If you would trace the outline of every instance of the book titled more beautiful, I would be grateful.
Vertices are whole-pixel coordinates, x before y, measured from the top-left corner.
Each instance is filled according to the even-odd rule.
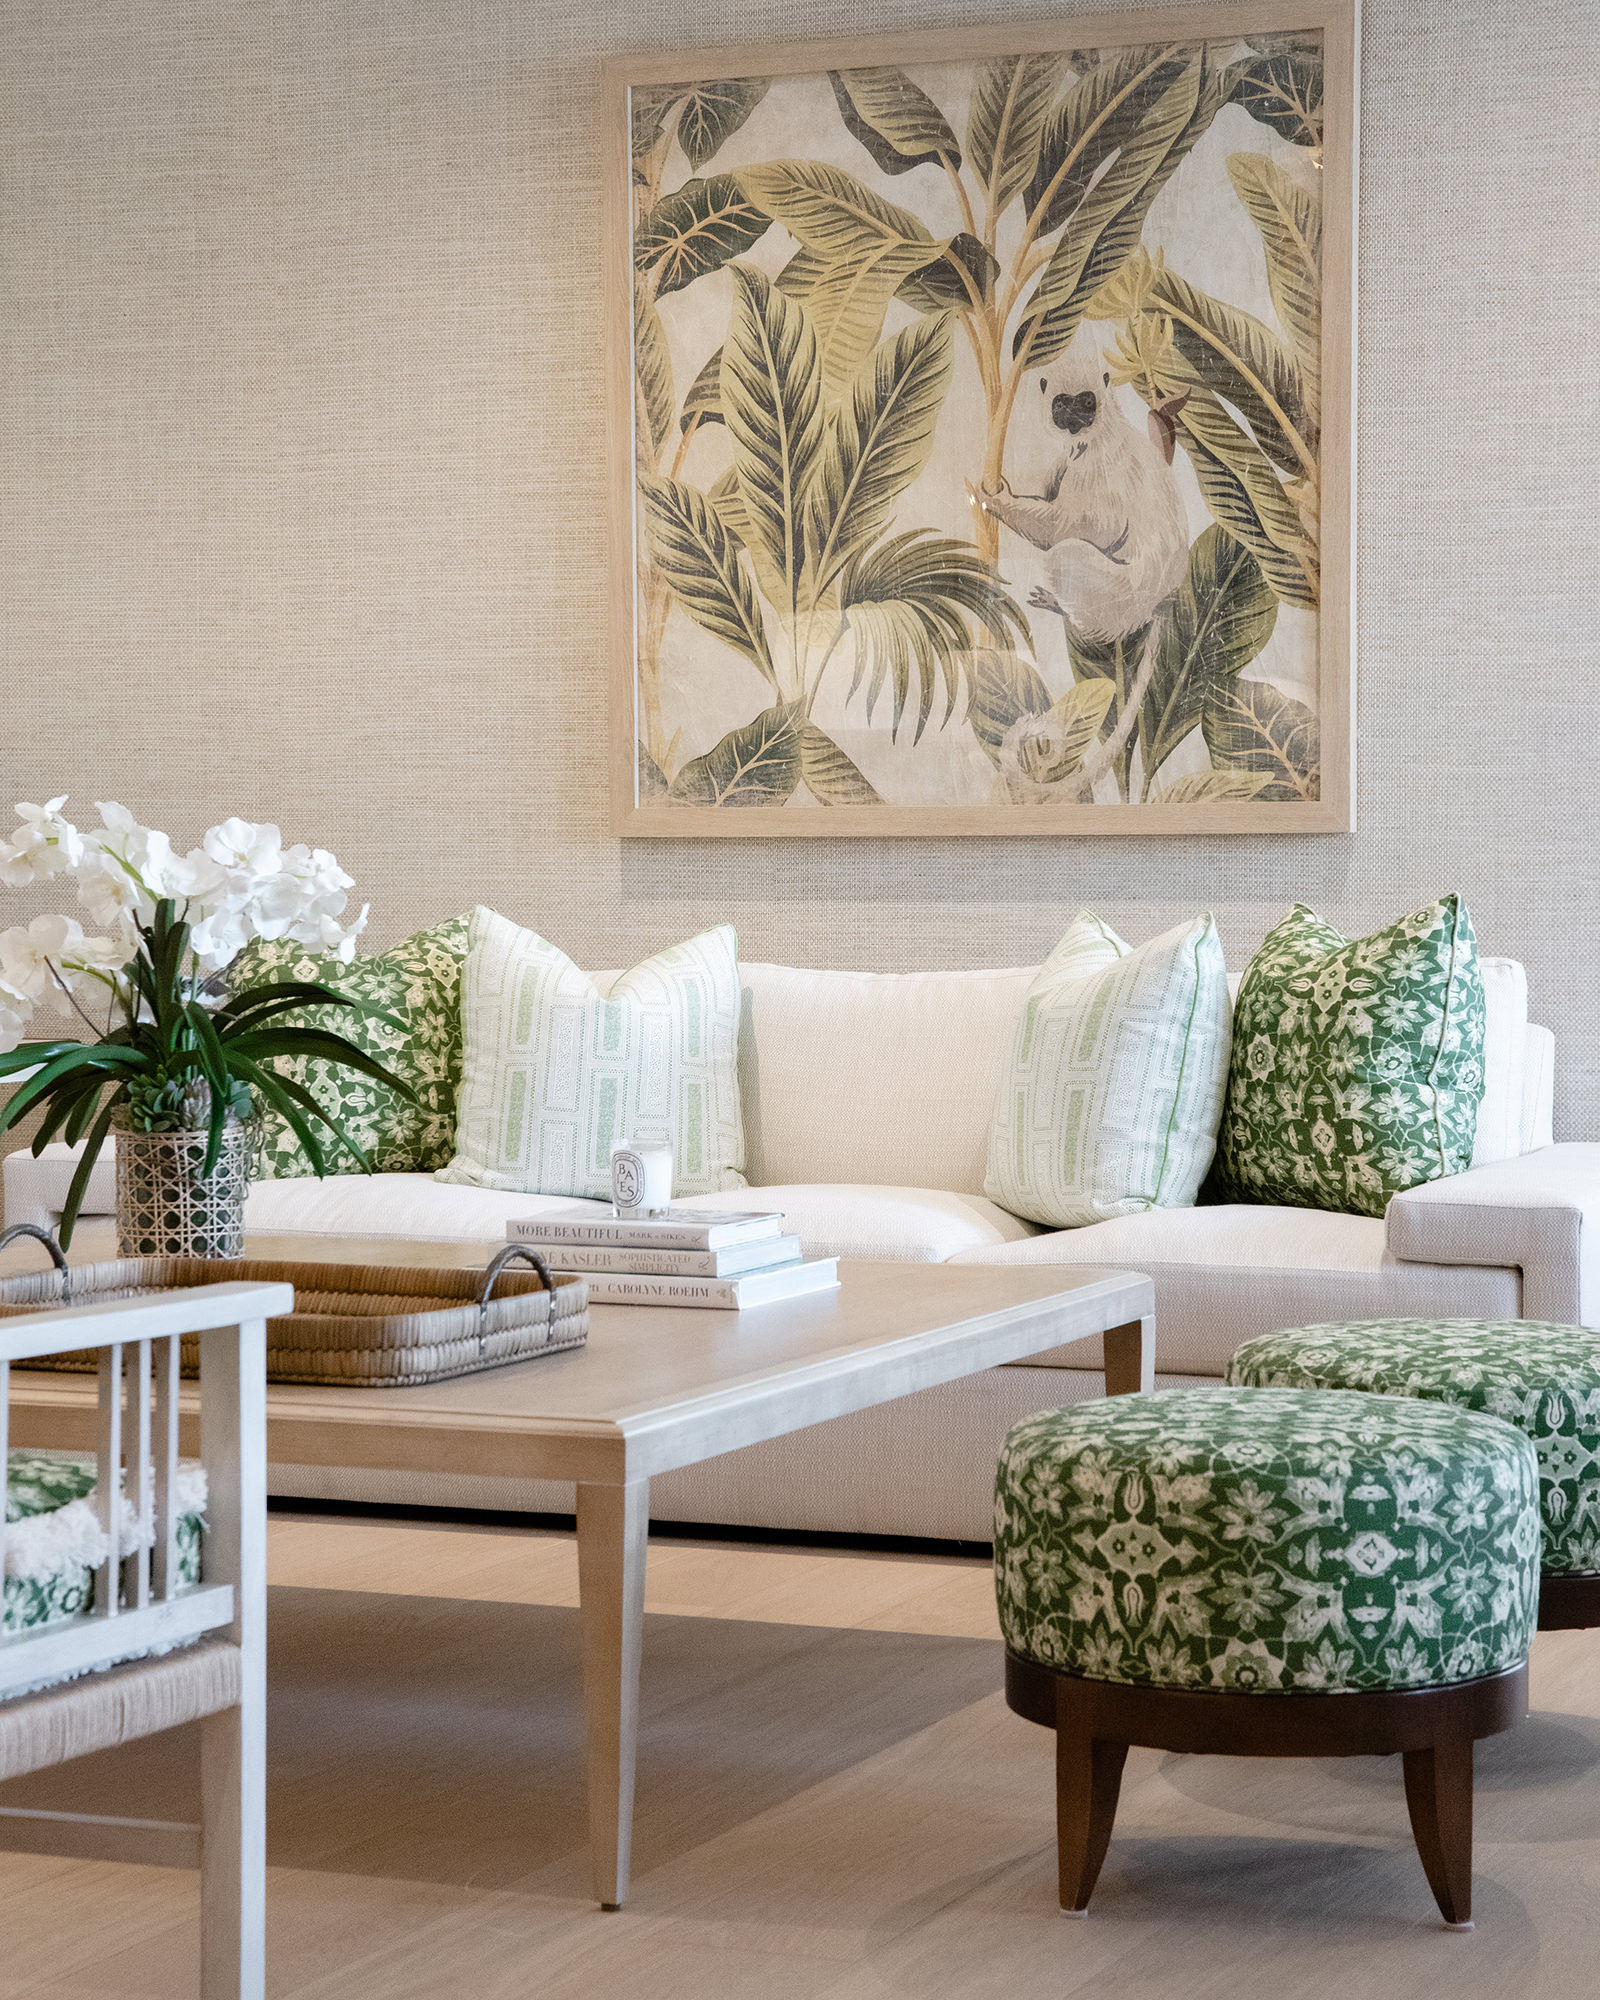
[[[782,1211],[720,1211],[672,1208],[650,1216],[631,1217],[609,1214],[596,1203],[545,1211],[509,1222],[507,1238],[541,1247],[604,1247],[645,1250],[716,1250],[781,1235]]]

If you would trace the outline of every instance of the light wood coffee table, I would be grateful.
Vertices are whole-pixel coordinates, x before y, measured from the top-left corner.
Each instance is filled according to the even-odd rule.
[[[843,1262],[840,1290],[743,1312],[596,1306],[586,1348],[425,1387],[374,1390],[271,1385],[267,1401],[269,1458],[277,1463],[542,1478],[575,1481],[590,1823],[596,1898],[612,1909],[627,1895],[636,1756],[649,1488],[652,1476],[1062,1345],[1103,1334],[1107,1393],[1151,1387],[1154,1362],[1153,1288],[1147,1277],[1091,1268],[999,1267]],[[93,1449],[94,1383],[87,1378],[14,1373],[11,1397],[13,1443]],[[499,1245],[299,1236],[250,1237],[248,1256],[480,1268]],[[115,1253],[88,1227],[74,1245],[75,1263]],[[185,1409],[197,1433],[197,1391],[188,1391]],[[34,1261],[5,1255],[6,1269]]]

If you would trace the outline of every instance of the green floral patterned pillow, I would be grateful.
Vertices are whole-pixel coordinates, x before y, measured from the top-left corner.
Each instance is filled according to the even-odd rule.
[[[1459,897],[1452,894],[1369,937],[1351,941],[1299,905],[1273,929],[1246,971],[1236,1004],[1228,1091],[1209,1196],[1222,1201],[1281,1204],[1380,1216],[1395,1192],[1467,1170],[1484,1080],[1484,992],[1470,917]]]
[[[456,1101],[461,1073],[460,975],[467,948],[468,921],[461,916],[416,934],[383,954],[342,965],[290,941],[254,943],[236,962],[231,977],[237,986],[276,979],[317,980],[376,1007],[406,1024],[404,1029],[344,1009],[310,1008],[283,1015],[283,1022],[329,1026],[380,1059],[416,1091],[418,1102],[408,1105],[379,1083],[319,1059],[278,1059],[273,1067],[303,1083],[381,1171],[430,1173],[451,1161],[455,1146]],[[314,1171],[293,1131],[270,1111],[263,1118],[259,1179],[305,1178]],[[327,1158],[332,1172],[356,1170],[348,1154],[327,1134]]]

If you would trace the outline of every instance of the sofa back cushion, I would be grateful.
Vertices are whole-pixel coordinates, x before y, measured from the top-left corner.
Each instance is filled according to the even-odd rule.
[[[893,974],[813,970],[744,961],[738,1067],[746,1146],[745,1176],[752,1186],[837,1183],[921,1187],[982,1196],[996,1086],[1010,1054],[1023,1003],[1038,968]],[[608,993],[614,972],[593,973],[594,984]]]

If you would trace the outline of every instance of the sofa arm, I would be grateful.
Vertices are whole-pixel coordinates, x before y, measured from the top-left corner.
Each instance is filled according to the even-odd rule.
[[[83,1149],[52,1142],[36,1158],[26,1149],[4,1157],[4,1225],[28,1223],[55,1232]],[[114,1139],[108,1139],[93,1169],[80,1211],[83,1218],[115,1214],[115,1174]]]
[[[1600,1325],[1600,1144],[1550,1144],[1530,1153],[1420,1186],[1392,1198],[1386,1213],[1386,1241],[1389,1254],[1398,1260],[1442,1265],[1515,1266],[1522,1271],[1522,1313],[1525,1318],[1568,1324]]]

